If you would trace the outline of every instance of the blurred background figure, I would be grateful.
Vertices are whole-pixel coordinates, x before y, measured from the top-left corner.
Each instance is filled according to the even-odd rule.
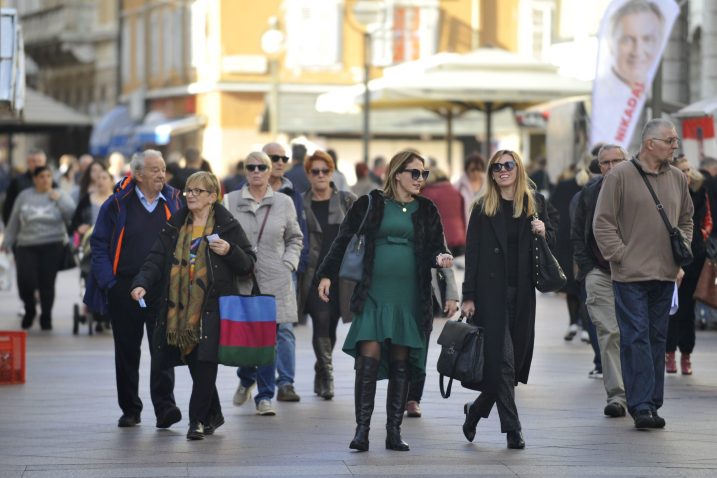
[[[36,291],[39,292],[41,310],[40,323],[42,330],[52,330],[52,309],[54,304],[56,275],[61,264],[64,246],[67,240],[67,226],[76,206],[67,193],[53,188],[52,174],[49,168],[43,165],[34,167],[32,171],[33,187],[24,189],[15,199],[11,215],[6,228],[2,248],[6,251],[14,250],[16,264],[18,291],[25,308],[22,324],[22,329],[28,329],[32,326],[36,313]]]
[[[283,175],[292,182],[293,188],[297,193],[302,194],[310,188],[310,184],[304,168],[304,163],[307,152],[306,146],[300,143],[296,143],[292,145],[291,160],[292,164],[291,168]]]
[[[108,170],[113,177],[114,183],[118,182],[127,175],[129,171],[129,167],[124,156],[118,152],[114,152],[109,155],[108,160]]]
[[[245,162],[242,158],[236,164],[233,174],[229,176],[224,179],[223,184],[225,194],[236,190],[241,188],[241,187],[246,181]]]
[[[26,171],[13,177],[8,186],[6,193],[5,201],[3,204],[2,215],[3,223],[7,225],[11,215],[16,197],[24,190],[33,187],[34,183],[33,173],[36,168],[47,165],[47,158],[44,151],[37,149],[33,149],[28,152],[26,159]]]
[[[528,170],[529,177],[536,187],[536,190],[548,198],[553,188],[547,169],[547,159],[544,157],[539,157],[532,160],[527,168]]]
[[[464,202],[464,208],[465,224],[467,225],[473,205],[484,183],[485,179],[486,162],[482,155],[476,152],[467,156],[464,162],[464,170],[461,176],[454,186],[459,191],[463,198]]]
[[[355,166],[355,172],[357,180],[355,184],[351,188],[352,192],[358,197],[368,194],[371,191],[378,188],[375,182],[370,177],[370,172],[368,166],[363,163],[357,163]]]
[[[433,201],[438,209],[442,222],[447,245],[454,257],[463,256],[465,252],[465,244],[466,224],[464,212],[465,201],[461,193],[451,185],[447,174],[441,168],[433,167],[425,185],[421,192],[423,196]]]
[[[694,206],[693,223],[693,235],[691,245],[694,260],[687,266],[683,267],[685,274],[678,288],[679,307],[676,313],[669,318],[665,365],[667,373],[677,373],[676,352],[679,347],[681,355],[680,360],[681,374],[686,375],[691,375],[693,371],[691,357],[695,344],[695,301],[693,297],[702,268],[706,258],[706,240],[714,229],[712,221],[710,206],[710,198],[704,184],[704,176],[698,171],[691,168],[687,157],[680,155],[674,163],[684,174],[688,182],[690,195]]]
[[[350,191],[345,175],[338,169],[338,155],[334,149],[329,149],[325,152],[332,158],[333,162],[334,168],[332,176],[332,181],[336,187],[340,191]]]
[[[59,166],[56,174],[55,181],[59,189],[71,196],[76,203],[79,197],[77,182],[77,175],[79,168],[77,157],[73,155],[65,154],[59,157]]]
[[[386,161],[385,157],[381,156],[376,156],[373,161],[373,166],[369,174],[371,181],[378,187],[383,187],[383,183],[386,167]]]

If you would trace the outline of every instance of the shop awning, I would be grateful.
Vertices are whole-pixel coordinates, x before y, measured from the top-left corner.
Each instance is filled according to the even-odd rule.
[[[92,127],[92,120],[89,116],[77,111],[62,103],[31,88],[27,88],[25,96],[25,103],[22,115],[18,117],[10,116],[0,116],[0,128],[7,132],[38,132],[76,127]]]
[[[165,145],[169,143],[172,136],[184,134],[199,130],[205,126],[206,122],[204,117],[196,115],[192,115],[184,118],[168,120],[157,123],[140,125],[135,129],[134,142],[140,145],[148,144]]]
[[[103,116],[93,129],[90,139],[90,153],[96,156],[105,156],[115,150],[111,148],[112,138],[119,135],[128,128],[132,129],[133,123],[129,113],[129,109],[123,105],[118,105]],[[114,147],[117,148],[117,143]]]

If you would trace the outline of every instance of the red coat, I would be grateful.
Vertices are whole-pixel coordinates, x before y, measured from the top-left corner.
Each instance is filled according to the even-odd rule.
[[[448,247],[451,249],[458,247],[464,247],[466,243],[466,227],[464,211],[464,197],[446,180],[426,185],[421,194],[435,203],[440,214]]]

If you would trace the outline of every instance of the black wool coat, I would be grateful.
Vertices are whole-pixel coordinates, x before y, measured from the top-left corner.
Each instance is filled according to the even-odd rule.
[[[434,203],[427,198],[415,196],[419,208],[411,215],[414,228],[414,240],[420,302],[419,324],[426,333],[432,330],[433,312],[431,281],[431,268],[437,268],[436,257],[442,253],[449,253],[446,245],[440,216]],[[366,242],[363,269],[363,278],[356,286],[351,298],[351,311],[355,314],[361,313],[371,285],[375,253],[375,236],[381,224],[386,200],[381,190],[371,191],[371,207],[365,225]],[[368,208],[368,194],[356,200],[341,225],[337,236],[317,272],[317,278],[331,278],[333,288],[337,284],[338,274],[345,250],[353,235],[357,231]]]
[[[515,320],[510,330],[514,348],[515,382],[527,383],[532,357],[535,333],[535,310],[536,306],[535,291],[532,281],[531,249],[533,238],[529,219],[524,213],[519,220],[518,250],[508,250],[505,219],[500,208],[493,218],[484,214],[478,204],[472,211],[467,232],[465,263],[465,277],[463,285],[463,300],[474,300],[476,309],[472,322],[484,328],[485,337],[484,347],[484,380],[479,384],[470,384],[468,388],[497,393],[501,372],[505,328],[508,255],[518,255],[518,277]],[[545,198],[535,192],[536,206],[539,217],[545,224],[547,242],[553,248],[555,241],[555,228],[548,216]]]
[[[197,351],[199,360],[217,363],[219,338],[220,320],[218,297],[224,295],[238,295],[237,277],[244,276],[253,271],[256,258],[253,248],[240,225],[230,212],[219,203],[214,204],[215,221],[214,232],[230,244],[230,251],[224,256],[217,255],[207,247],[208,286],[201,314],[201,333]],[[181,358],[178,347],[167,345],[167,306],[170,272],[180,230],[189,214],[189,209],[185,206],[174,213],[164,226],[139,272],[133,281],[132,288],[141,287],[148,291],[158,289],[161,293],[157,307],[158,312],[151,351],[159,357],[161,365],[166,368],[184,364]]]

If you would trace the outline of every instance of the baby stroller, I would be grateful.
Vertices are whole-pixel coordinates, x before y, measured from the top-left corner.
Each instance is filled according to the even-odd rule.
[[[93,335],[94,332],[101,332],[105,329],[111,329],[109,319],[106,315],[96,314],[94,313],[81,303],[75,303],[73,306],[73,334],[76,335],[79,333],[80,324],[87,324],[88,328],[88,335]],[[76,257],[80,272],[80,297],[83,297],[86,284],[90,271],[91,265],[91,257],[90,238],[93,230],[92,226],[81,238],[78,245],[74,248]],[[85,313],[83,314],[83,308]]]

